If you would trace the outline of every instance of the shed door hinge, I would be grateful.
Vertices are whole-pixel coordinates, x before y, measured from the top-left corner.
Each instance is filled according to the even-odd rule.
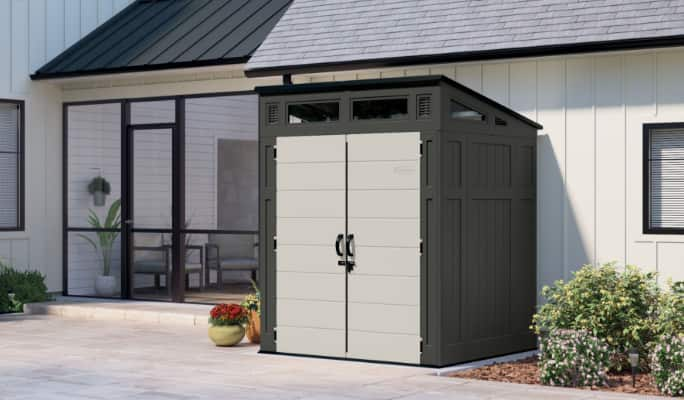
[[[273,239],[273,249],[276,250],[277,248],[277,237],[274,236]]]
[[[419,344],[420,352],[422,355],[423,351],[423,339],[421,338]]]
[[[419,251],[422,256],[424,248],[423,244],[423,240],[421,239],[419,243]]]
[[[273,156],[274,160],[277,159],[277,148],[275,145],[273,148]]]
[[[419,155],[422,156],[423,156],[423,143],[421,140],[419,147]]]
[[[274,327],[273,334],[273,340],[276,341],[277,341],[277,331]]]

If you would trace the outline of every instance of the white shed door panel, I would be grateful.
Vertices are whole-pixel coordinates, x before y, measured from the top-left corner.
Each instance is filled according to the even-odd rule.
[[[420,141],[418,132],[395,134],[348,135],[348,233],[354,235],[355,251],[353,259],[357,265],[348,277],[348,357],[363,359],[411,363],[420,363],[420,262]]]
[[[346,336],[345,327],[345,272],[343,267],[338,266],[334,246],[337,235],[345,232],[345,135],[333,136],[301,137],[277,137],[276,196],[277,200],[276,221],[277,248],[276,253],[277,351],[287,353],[344,357]]]

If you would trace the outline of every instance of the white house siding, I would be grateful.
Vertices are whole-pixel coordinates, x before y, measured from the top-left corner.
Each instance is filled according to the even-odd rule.
[[[62,225],[61,200],[61,90],[53,84],[32,82],[28,75],[128,4],[132,0],[0,0],[0,98],[24,100],[26,104],[26,195],[25,204],[26,228],[24,232],[0,232],[0,258],[20,269],[34,269],[46,274],[48,288],[52,291],[61,291],[61,229]]]
[[[582,264],[615,261],[621,264],[633,264],[659,273],[660,282],[665,282],[669,278],[684,280],[684,235],[646,235],[642,233],[642,124],[652,122],[684,122],[684,50],[680,48],[654,50],[497,61],[482,63],[449,64],[391,69],[347,72],[294,77],[296,82],[340,80],[435,74],[444,74],[502,103],[542,124],[545,129],[539,133],[538,176],[538,247],[539,285],[548,284],[559,278],[567,278]]]
[[[642,230],[642,124],[650,122],[684,122],[684,81],[679,72],[684,70],[684,48],[654,50],[457,64],[453,64],[295,76],[295,83],[433,74],[444,74],[507,105],[545,126],[539,135],[538,258],[540,286],[561,278],[567,278],[582,264],[612,261],[638,265],[648,270],[658,271],[663,282],[668,278],[684,279],[684,235],[643,235]],[[239,70],[188,70],[170,74],[143,74],[105,79],[64,83],[63,99],[69,101],[247,90],[259,85],[281,83],[279,78],[246,79]]]

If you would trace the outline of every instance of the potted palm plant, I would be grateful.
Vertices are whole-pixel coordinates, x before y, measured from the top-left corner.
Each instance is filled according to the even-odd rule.
[[[88,191],[93,197],[94,205],[99,207],[105,205],[106,197],[108,195],[111,193],[111,185],[105,178],[99,175],[92,179],[88,185]]]
[[[116,292],[117,282],[115,277],[111,276],[112,256],[113,247],[118,236],[121,225],[120,214],[120,208],[121,204],[120,199],[116,199],[110,207],[104,221],[101,221],[99,217],[93,210],[89,210],[88,222],[92,228],[97,229],[95,233],[97,240],[83,234],[79,234],[78,236],[90,243],[94,250],[102,259],[102,274],[95,277],[95,291],[98,296],[109,297],[113,297]]]

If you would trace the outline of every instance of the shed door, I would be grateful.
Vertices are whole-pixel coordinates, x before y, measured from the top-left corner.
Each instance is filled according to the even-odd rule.
[[[348,276],[348,357],[363,359],[420,364],[420,138],[418,133],[402,133],[398,134],[374,134],[348,135],[348,234],[354,235],[351,260],[356,264]]]
[[[277,335],[276,348],[277,352],[340,357],[345,357],[345,303],[346,279],[344,266],[339,266],[334,244],[338,235],[345,234],[345,135],[300,137],[277,137],[276,197],[277,201],[276,220],[277,247],[276,252],[276,295]]]

